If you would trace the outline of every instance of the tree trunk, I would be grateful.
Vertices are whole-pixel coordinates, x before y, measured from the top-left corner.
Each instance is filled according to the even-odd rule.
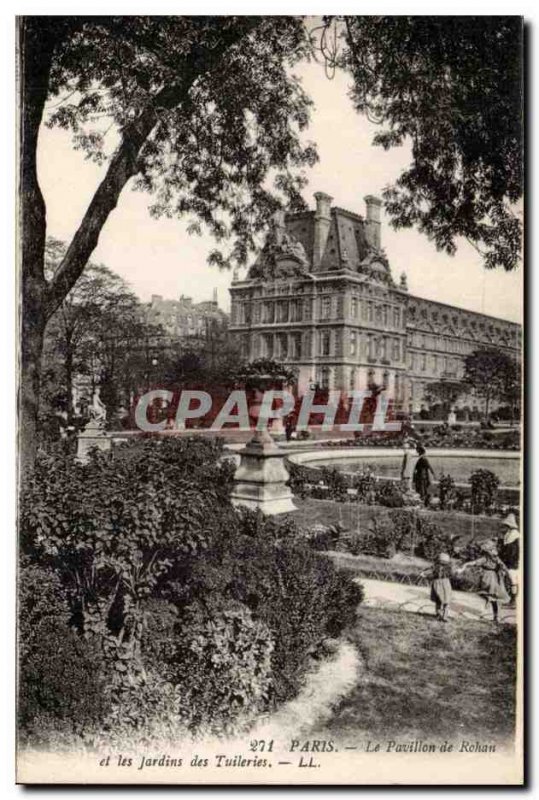
[[[38,134],[47,95],[47,90],[54,45],[53,31],[46,23],[26,18],[19,22],[20,127],[21,153],[19,180],[20,184],[19,233],[20,248],[19,252],[21,303],[19,314],[20,349],[19,358],[19,468],[22,477],[33,464],[36,446],[37,418],[44,331],[46,323],[45,304],[47,286],[44,275],[44,256],[46,232],[45,206],[37,177],[36,157]]]

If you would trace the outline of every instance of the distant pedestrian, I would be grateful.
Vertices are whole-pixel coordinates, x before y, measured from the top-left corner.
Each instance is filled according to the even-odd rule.
[[[425,448],[421,445],[417,445],[416,450],[419,456],[414,467],[413,480],[414,488],[421,498],[425,506],[428,506],[430,502],[430,483],[431,485],[430,475],[435,478],[434,472],[427,457]]]
[[[490,539],[480,544],[482,553],[480,557],[464,564],[456,571],[460,573],[472,566],[480,567],[481,571],[479,582],[478,594],[484,598],[487,605],[491,605],[494,623],[499,623],[499,606],[508,602],[510,598],[505,587],[505,577],[508,571],[505,565],[498,555],[496,543]]]
[[[451,557],[446,553],[440,553],[436,559],[430,571],[421,574],[428,574],[430,579],[430,598],[435,605],[436,618],[440,621],[445,623],[448,622],[449,609],[452,593],[452,587],[451,582],[452,572]]]
[[[510,513],[502,522],[505,530],[503,535],[498,542],[498,554],[507,569],[510,586],[510,606],[515,607],[518,590],[518,585],[520,558],[520,536],[516,519],[514,514]]]
[[[285,424],[285,432],[286,440],[289,441],[291,440],[296,427],[295,420],[292,414],[290,414],[286,417]]]

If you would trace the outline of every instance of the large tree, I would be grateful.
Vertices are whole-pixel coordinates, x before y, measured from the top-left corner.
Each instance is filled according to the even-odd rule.
[[[92,384],[99,384],[103,375],[110,372],[110,339],[114,338],[115,343],[121,336],[133,345],[137,331],[145,321],[142,305],[122,278],[104,266],[90,262],[84,272],[50,319],[46,329],[44,352],[50,362],[57,362],[61,367],[60,381],[65,393],[66,410],[70,418],[73,412],[72,391],[78,376],[89,375]],[[45,271],[46,277],[51,280],[65,255],[66,247],[62,242],[49,237],[46,244]],[[123,352],[121,360],[126,361],[127,352]]]
[[[344,68],[354,78],[350,94],[357,110],[382,126],[373,143],[387,149],[411,143],[412,163],[384,193],[385,207],[396,227],[415,227],[432,238],[438,248],[452,255],[461,236],[481,252],[486,268],[515,269],[520,259],[522,230],[520,201],[523,189],[523,23],[518,16],[363,16],[326,18],[316,40],[329,65]]]
[[[315,160],[314,148],[300,145],[298,133],[308,122],[308,99],[288,68],[306,52],[306,37],[302,21],[291,17],[136,17],[23,17],[19,23],[21,136],[20,201],[21,250],[20,450],[22,469],[33,463],[44,331],[47,323],[81,275],[99,239],[100,233],[127,183],[153,194],[152,213],[174,215],[191,214],[193,231],[203,222],[220,241],[232,236],[229,253],[214,252],[213,262],[223,266],[230,256],[243,263],[256,238],[281,202],[300,203],[301,175],[297,169]],[[76,145],[107,168],[52,280],[45,276],[46,206],[38,181],[36,156],[40,126],[44,122],[72,130]],[[116,147],[108,152],[106,132],[112,127]],[[47,117],[46,104],[53,97],[55,107]]]
[[[488,419],[491,402],[495,399],[511,404],[515,404],[515,386],[519,383],[520,369],[518,363],[506,352],[493,348],[478,349],[465,358],[465,372],[463,381],[473,388],[477,396],[482,397],[485,402],[485,419]]]
[[[447,416],[458,399],[468,391],[469,387],[463,381],[442,379],[428,383],[425,389],[424,396],[426,401],[431,405],[440,405],[442,413]]]

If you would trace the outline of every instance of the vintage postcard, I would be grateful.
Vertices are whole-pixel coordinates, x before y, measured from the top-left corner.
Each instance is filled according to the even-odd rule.
[[[17,18],[18,138],[18,357],[17,782],[21,784],[522,785],[524,778],[523,661],[523,222],[523,18],[519,16],[21,16]]]

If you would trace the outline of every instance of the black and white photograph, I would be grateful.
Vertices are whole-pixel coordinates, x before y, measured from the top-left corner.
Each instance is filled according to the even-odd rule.
[[[380,15],[364,14],[358,2],[356,14],[183,13],[113,14],[21,14],[11,20],[15,29],[16,121],[16,265],[17,382],[16,779],[17,784],[333,786],[522,786],[524,779],[525,474],[524,469],[524,153],[526,17],[508,15]]]

